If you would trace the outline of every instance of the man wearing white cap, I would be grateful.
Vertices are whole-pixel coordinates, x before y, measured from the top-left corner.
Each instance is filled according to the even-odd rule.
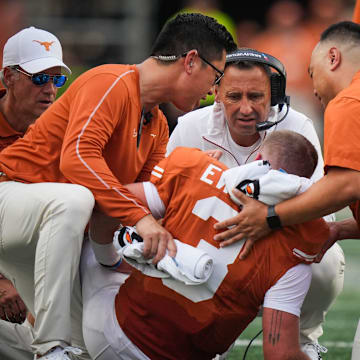
[[[0,78],[5,88],[0,88],[0,151],[12,143],[26,132],[28,126],[34,122],[54,101],[58,87],[66,83],[66,77],[61,74],[61,67],[70,73],[70,69],[62,62],[62,49],[59,41],[52,33],[32,27],[23,30],[8,39],[3,51],[3,67],[0,73]],[[0,301],[1,309],[0,318],[6,318],[13,322],[23,321],[25,309],[22,302],[7,279],[0,279]],[[43,82],[43,86],[34,84],[30,74],[39,82]],[[57,75],[57,85],[53,81],[49,82],[51,75]]]
[[[62,87],[67,80],[66,76],[61,74],[62,69],[71,74],[70,69],[62,62],[62,48],[58,39],[52,34],[43,30],[30,27],[24,29],[7,40],[3,52],[3,66],[0,77],[5,88],[0,90],[0,151],[8,145],[24,134],[29,126],[54,102],[58,88]]]
[[[0,73],[0,78],[5,88],[0,90],[0,151],[24,135],[28,128],[55,100],[57,90],[65,84],[67,77],[62,74],[62,69],[71,74],[69,67],[65,65],[62,59],[62,47],[57,37],[47,31],[30,27],[20,31],[7,40],[3,50],[3,66]],[[42,346],[46,350],[57,345],[56,341],[48,345],[42,334],[46,334],[55,341],[59,340],[52,334],[52,328],[64,326],[56,321],[56,313],[55,320],[40,316],[36,320],[34,334],[31,327],[26,321],[23,325],[7,323],[0,319],[0,359],[5,360],[14,359],[18,360],[33,359],[33,351]],[[62,206],[71,212],[77,207],[69,203],[79,201],[89,209],[84,216],[80,218],[79,233],[83,233],[83,228],[86,224],[92,208],[92,196],[86,189],[72,186],[64,188],[57,188],[54,197],[53,210]],[[44,298],[45,303],[39,302],[42,308],[51,308],[57,289],[66,294],[59,276],[51,269],[49,256],[36,253],[37,261],[45,260],[43,268],[37,271],[38,275],[49,285],[42,287],[43,294],[35,294]],[[8,292],[0,301],[6,317],[19,321],[19,316],[14,316],[19,303],[22,320],[25,307],[15,290],[10,288],[9,280],[3,279],[0,283],[0,290]],[[28,283],[25,293],[21,283],[27,280],[20,276],[20,280],[16,278],[16,287],[20,286],[19,292],[29,310],[35,314],[33,282]],[[71,344],[84,350],[80,328],[67,331],[72,337]],[[28,270],[16,262],[23,260],[24,254],[14,254],[13,264],[17,266],[19,271],[29,271],[32,266],[27,259]],[[36,234],[29,234],[26,252],[30,254],[32,250],[36,249]],[[42,197],[38,195],[39,203],[35,202],[31,211],[32,215],[36,221],[40,201],[48,196],[45,192]],[[11,224],[20,233],[23,228],[30,227],[29,222],[24,216],[22,224]],[[13,283],[15,278],[8,273],[8,268],[3,260],[0,265],[0,269]],[[19,212],[29,207],[23,202],[19,207]],[[63,302],[67,312],[71,312],[62,298],[58,300]],[[55,274],[56,278],[47,278],[48,273]],[[66,270],[61,268],[56,270],[65,274]],[[50,329],[44,326],[45,321],[49,324]],[[87,358],[85,350],[82,359]],[[71,287],[68,280],[69,292]],[[11,300],[9,294],[13,294]]]

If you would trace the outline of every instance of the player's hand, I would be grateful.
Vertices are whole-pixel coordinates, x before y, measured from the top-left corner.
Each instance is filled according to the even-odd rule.
[[[323,246],[321,250],[313,262],[317,263],[321,262],[322,259],[328,249],[330,249],[339,238],[339,228],[337,223],[335,222],[327,222],[327,224],[329,228],[329,236],[327,240]]]
[[[244,239],[247,239],[240,254],[240,259],[245,259],[249,254],[254,243],[261,238],[271,232],[266,221],[267,211],[267,205],[264,204],[247,196],[235,188],[233,192],[243,205],[242,209],[238,215],[226,220],[215,224],[214,227],[217,230],[224,230],[224,231],[215,235],[214,240],[220,242],[220,246],[223,247]]]
[[[26,314],[26,308],[22,300],[18,294],[16,290],[10,281],[6,279],[0,279],[0,319],[7,320],[14,323],[21,323],[25,320]]]
[[[217,149],[212,149],[214,150],[205,150],[204,152],[209,156],[216,159],[217,160],[219,160],[223,153],[222,151]]]
[[[154,219],[152,215],[148,215],[139,220],[136,224],[136,230],[139,235],[143,238],[144,243],[144,247],[143,254],[145,258],[153,258],[153,263],[156,264],[163,258],[167,250],[169,256],[174,257],[176,254],[176,245],[174,241],[173,236],[162,226]]]

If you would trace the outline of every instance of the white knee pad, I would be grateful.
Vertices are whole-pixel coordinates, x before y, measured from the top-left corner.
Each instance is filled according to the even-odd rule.
[[[325,319],[326,314],[337,297],[342,292],[344,281],[345,260],[343,251],[340,246],[336,243],[329,249],[319,264],[312,264],[312,281],[301,310],[300,321],[301,343],[305,343],[315,341],[323,334],[322,325]]]

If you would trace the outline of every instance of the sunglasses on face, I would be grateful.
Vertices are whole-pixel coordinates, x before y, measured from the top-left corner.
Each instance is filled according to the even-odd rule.
[[[215,79],[213,85],[218,85],[223,77],[224,76],[224,72],[220,70],[214,65],[199,54],[198,53],[199,58],[206,64],[210,66],[211,68],[215,70],[215,72],[219,75],[215,75]],[[188,52],[185,52],[185,53],[181,55],[181,57],[185,57],[186,56]]]
[[[31,74],[28,73],[19,69],[19,68],[15,67],[14,69],[19,72],[29,77],[33,83],[33,84],[38,86],[42,86],[49,82],[51,79],[55,87],[59,88],[63,86],[67,80],[67,77],[64,75],[51,75],[43,73]]]
[[[204,58],[204,57],[199,54],[198,53],[199,58],[206,64],[208,65],[215,70],[218,75],[215,75],[215,79],[213,85],[218,85],[223,77],[224,76],[224,72],[220,70],[210,62]],[[185,56],[189,53],[187,52],[177,56],[175,55],[165,55],[167,56],[159,55],[152,55],[152,57],[162,61],[174,61],[182,57],[187,57]]]
[[[198,53],[199,58],[205,63],[214,69],[219,75],[214,75],[216,76],[213,85],[218,85],[223,77],[224,76],[224,72],[220,70],[211,63],[208,61],[203,57],[199,54]]]

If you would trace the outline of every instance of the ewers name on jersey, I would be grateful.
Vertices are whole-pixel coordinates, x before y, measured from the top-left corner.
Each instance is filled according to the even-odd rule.
[[[254,247],[250,256],[245,260],[239,261],[239,254],[243,245],[243,240],[222,249],[213,239],[215,232],[213,226],[215,222],[224,220],[235,215],[237,211],[225,189],[222,174],[227,167],[199,150],[188,148],[178,148],[153,169],[151,180],[155,185],[166,208],[164,225],[174,237],[188,244],[202,248],[214,258],[214,271],[206,284],[195,286],[187,286],[170,279],[157,279],[145,276],[136,270],[120,289],[116,299],[116,313],[121,327],[128,337],[151,359],[209,359],[225,351],[255,317],[267,291],[287,270],[302,261],[291,252],[295,246],[308,254],[315,254],[321,249],[321,244],[314,244],[315,239],[325,242],[328,233],[327,228],[322,221],[274,232],[267,241],[259,241]]]

